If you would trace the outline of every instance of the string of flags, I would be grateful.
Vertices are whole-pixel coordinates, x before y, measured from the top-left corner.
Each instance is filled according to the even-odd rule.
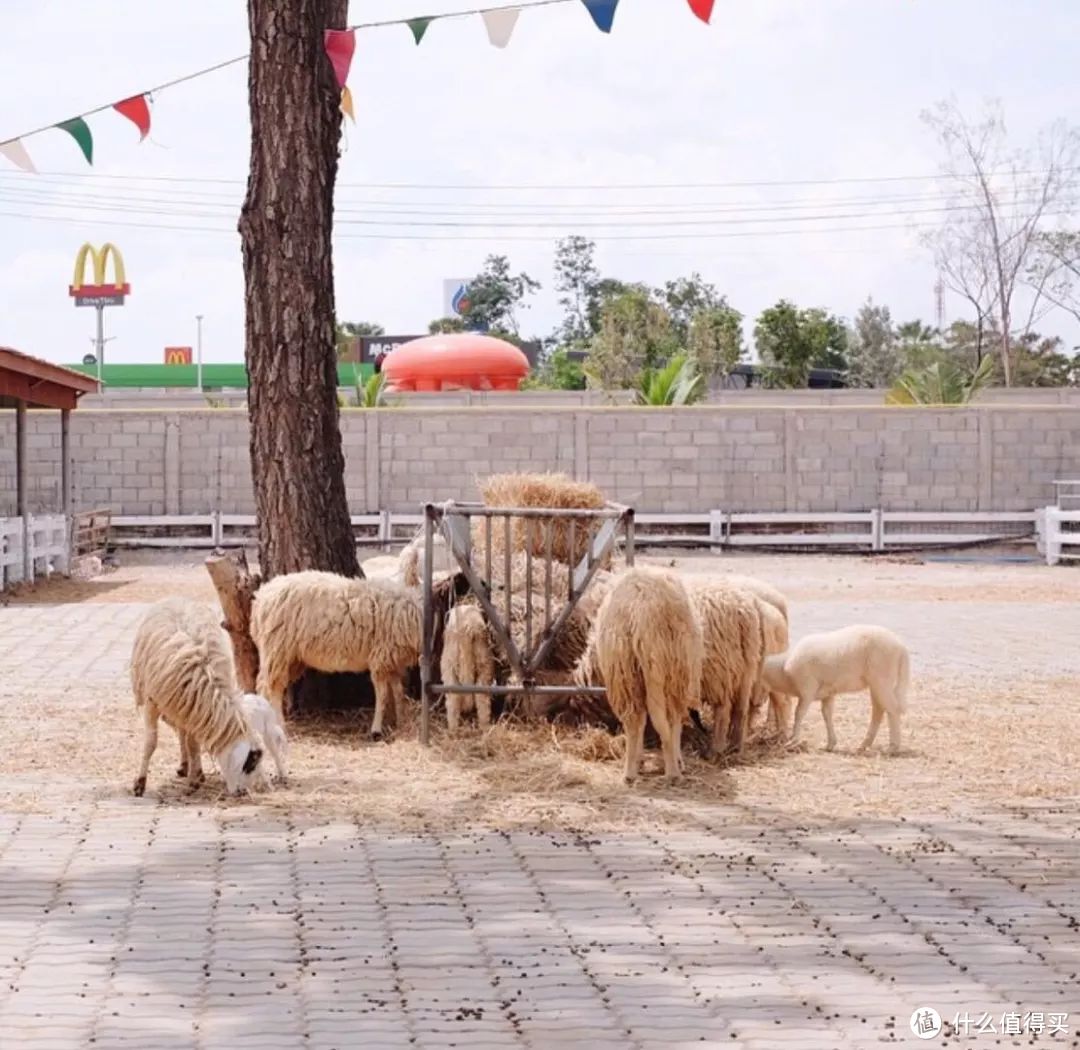
[[[343,114],[355,121],[354,100],[347,83],[355,50],[355,34],[358,30],[400,25],[407,27],[417,45],[421,44],[433,22],[479,15],[484,25],[490,44],[501,49],[508,46],[522,9],[580,2],[586,9],[596,27],[605,34],[611,34],[620,0],[523,0],[517,4],[466,11],[361,24],[338,30],[325,30],[324,47],[341,91],[340,107]],[[23,171],[36,174],[36,169],[23,141],[30,137],[50,130],[62,130],[74,140],[89,165],[94,165],[94,139],[87,117],[111,110],[119,114],[136,126],[142,142],[151,131],[151,105],[155,93],[245,60],[245,55],[203,69],[114,103],[101,106],[55,124],[45,126],[0,142],[0,155]],[[715,0],[685,0],[692,13],[706,25],[711,21]]]

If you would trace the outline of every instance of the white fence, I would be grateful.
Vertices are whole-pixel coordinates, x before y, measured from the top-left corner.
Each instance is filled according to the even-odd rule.
[[[1048,565],[1056,565],[1063,561],[1080,561],[1080,510],[1063,509],[1059,506],[1050,506],[1039,512],[1037,519],[1038,552],[1043,555]]]
[[[637,514],[635,519],[639,541],[646,546],[706,546],[714,548],[743,548],[820,550],[837,549],[877,552],[925,547],[947,547],[1032,538],[1036,529],[1036,512],[903,512],[874,510],[845,513],[749,513],[714,511],[707,513]],[[256,523],[255,516],[214,513],[202,515],[119,517],[112,518],[112,544],[121,547],[208,548],[241,544],[254,538]],[[422,515],[385,511],[351,516],[358,544],[385,547],[408,540],[422,523]]]
[[[31,515],[25,524],[21,517],[0,518],[0,589],[10,584],[48,576],[55,572],[67,573],[70,563],[70,522],[63,514]]]

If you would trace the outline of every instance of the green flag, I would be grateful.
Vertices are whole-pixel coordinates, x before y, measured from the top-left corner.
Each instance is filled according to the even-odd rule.
[[[77,117],[60,123],[55,126],[65,131],[71,135],[79,145],[88,163],[92,165],[93,141],[90,128],[82,117]]]
[[[420,17],[409,20],[407,23],[414,37],[416,44],[419,45],[433,19],[430,17]]]

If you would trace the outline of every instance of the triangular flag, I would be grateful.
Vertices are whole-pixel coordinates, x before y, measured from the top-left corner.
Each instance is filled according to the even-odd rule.
[[[714,5],[714,0],[688,0],[690,8],[699,19],[708,24],[710,21]]]
[[[324,46],[333,68],[339,88],[343,88],[347,80],[355,48],[355,33],[351,30],[337,30],[329,29],[324,31]]]
[[[605,33],[611,33],[615,13],[619,0],[582,0],[598,28]]]
[[[413,35],[416,44],[419,45],[431,23],[434,19],[430,17],[420,17],[408,20],[407,24]]]
[[[481,12],[491,44],[498,48],[505,48],[508,44],[520,13],[520,9],[512,7],[485,11]]]
[[[14,139],[0,144],[0,154],[9,160],[17,167],[26,172],[36,173],[36,169],[33,164],[20,139]]]
[[[79,145],[88,163],[92,165],[93,143],[92,135],[89,127],[82,117],[77,117],[57,124],[56,127],[69,133]]]
[[[144,140],[150,132],[151,121],[149,109],[145,95],[137,95],[114,104],[113,108],[136,125],[140,131],[140,141]]]
[[[349,88],[347,85],[342,88],[341,101],[340,106],[342,113],[346,115],[355,123],[355,117],[353,103],[353,99]]]

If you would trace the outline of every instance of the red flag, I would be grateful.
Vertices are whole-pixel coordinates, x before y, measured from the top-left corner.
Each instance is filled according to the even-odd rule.
[[[355,48],[355,33],[351,30],[337,30],[327,29],[324,35],[324,47],[333,67],[339,88],[343,88],[346,83]]]
[[[146,138],[150,131],[151,123],[150,112],[145,95],[139,95],[117,102],[113,107],[116,111],[134,123],[140,131],[140,141]]]
[[[706,23],[710,22],[711,17],[714,5],[714,0],[688,0],[690,8],[699,19]]]

